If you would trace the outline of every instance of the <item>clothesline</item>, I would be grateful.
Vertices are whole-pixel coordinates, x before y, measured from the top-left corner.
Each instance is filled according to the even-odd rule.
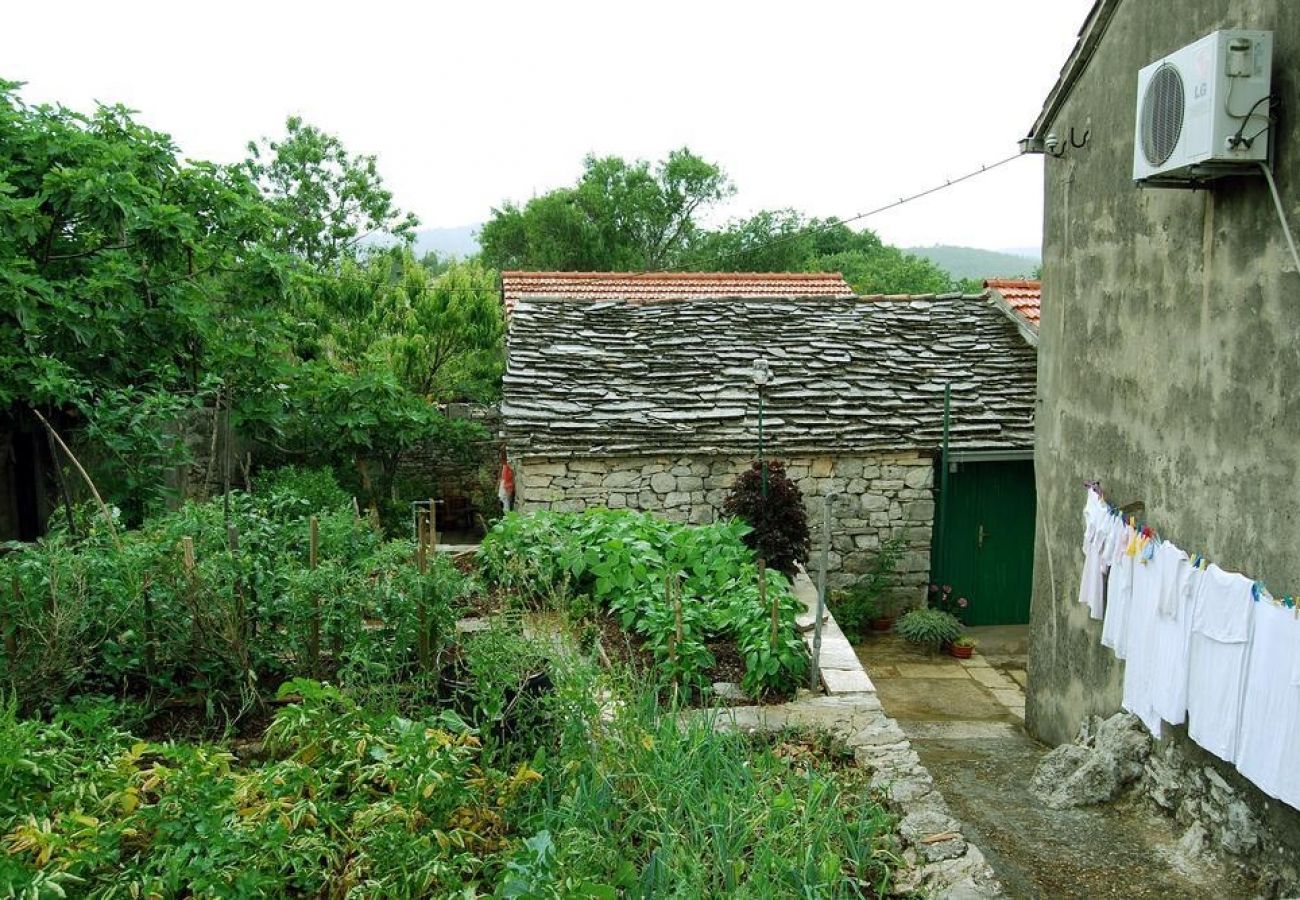
[[[1126,513],[1107,499],[1099,481],[1085,481],[1084,486],[1095,494],[1107,507],[1111,514],[1125,518],[1136,531],[1158,542],[1165,541],[1148,523],[1138,521],[1136,516]],[[1296,616],[1300,618],[1300,599],[1295,595],[1272,595],[1262,580],[1252,580],[1252,598],[1256,603],[1262,599],[1295,611]],[[1200,553],[1188,554],[1193,568],[1204,569],[1210,564],[1209,560]]]
[[[1274,598],[1260,582],[1219,567],[1198,553],[1194,558],[1106,500],[1097,482],[1090,482],[1083,511],[1083,562],[1078,599],[1102,625],[1100,641],[1124,662],[1122,707],[1137,716],[1158,739],[1164,723],[1187,726],[1187,735],[1207,751],[1236,766],[1239,772],[1270,796],[1300,809],[1300,769],[1292,761],[1300,757],[1300,618],[1294,597]]]

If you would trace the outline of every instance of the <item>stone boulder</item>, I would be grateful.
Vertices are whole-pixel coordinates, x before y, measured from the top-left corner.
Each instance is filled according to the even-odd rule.
[[[1107,802],[1116,798],[1124,789],[1142,776],[1145,763],[1151,752],[1152,740],[1138,718],[1123,711],[1098,723],[1086,722],[1077,742],[1055,748],[1042,759],[1031,780],[1031,790],[1048,808],[1061,809]]]

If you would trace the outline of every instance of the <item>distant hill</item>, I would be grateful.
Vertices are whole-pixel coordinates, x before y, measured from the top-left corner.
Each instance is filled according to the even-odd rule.
[[[906,248],[904,252],[928,259],[955,279],[971,279],[1031,277],[1035,268],[1041,262],[1038,254],[1028,248],[1013,252],[1002,252],[976,248],[942,245]]]
[[[480,250],[476,235],[482,226],[482,222],[468,225],[453,227],[423,229],[416,232],[414,249],[417,256],[421,256],[430,251],[434,251],[440,256],[455,256],[463,259],[476,253]]]

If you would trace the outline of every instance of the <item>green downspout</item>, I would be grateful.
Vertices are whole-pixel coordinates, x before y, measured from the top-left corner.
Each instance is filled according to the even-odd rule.
[[[946,535],[949,467],[949,440],[951,409],[951,384],[946,382],[944,394],[944,406],[941,453],[941,463],[938,514],[938,565],[932,567],[932,581],[939,582],[946,576],[946,567],[948,552],[948,546],[945,539]]]

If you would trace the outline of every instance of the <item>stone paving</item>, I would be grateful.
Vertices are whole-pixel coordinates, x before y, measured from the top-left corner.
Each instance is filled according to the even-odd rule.
[[[871,772],[871,786],[880,792],[888,806],[901,817],[899,833],[908,867],[897,872],[899,892],[921,891],[935,898],[976,898],[1001,896],[1002,889],[980,850],[966,839],[962,824],[953,817],[945,801],[896,721],[884,712],[873,683],[829,611],[823,621],[819,674],[826,694],[820,695],[807,691],[793,702],[772,706],[732,707],[717,712],[717,727],[745,730],[778,730],[788,727],[812,728],[836,734],[853,750],[857,763]],[[816,590],[804,575],[795,581],[795,591],[809,609],[798,622],[811,652],[814,636]]]

